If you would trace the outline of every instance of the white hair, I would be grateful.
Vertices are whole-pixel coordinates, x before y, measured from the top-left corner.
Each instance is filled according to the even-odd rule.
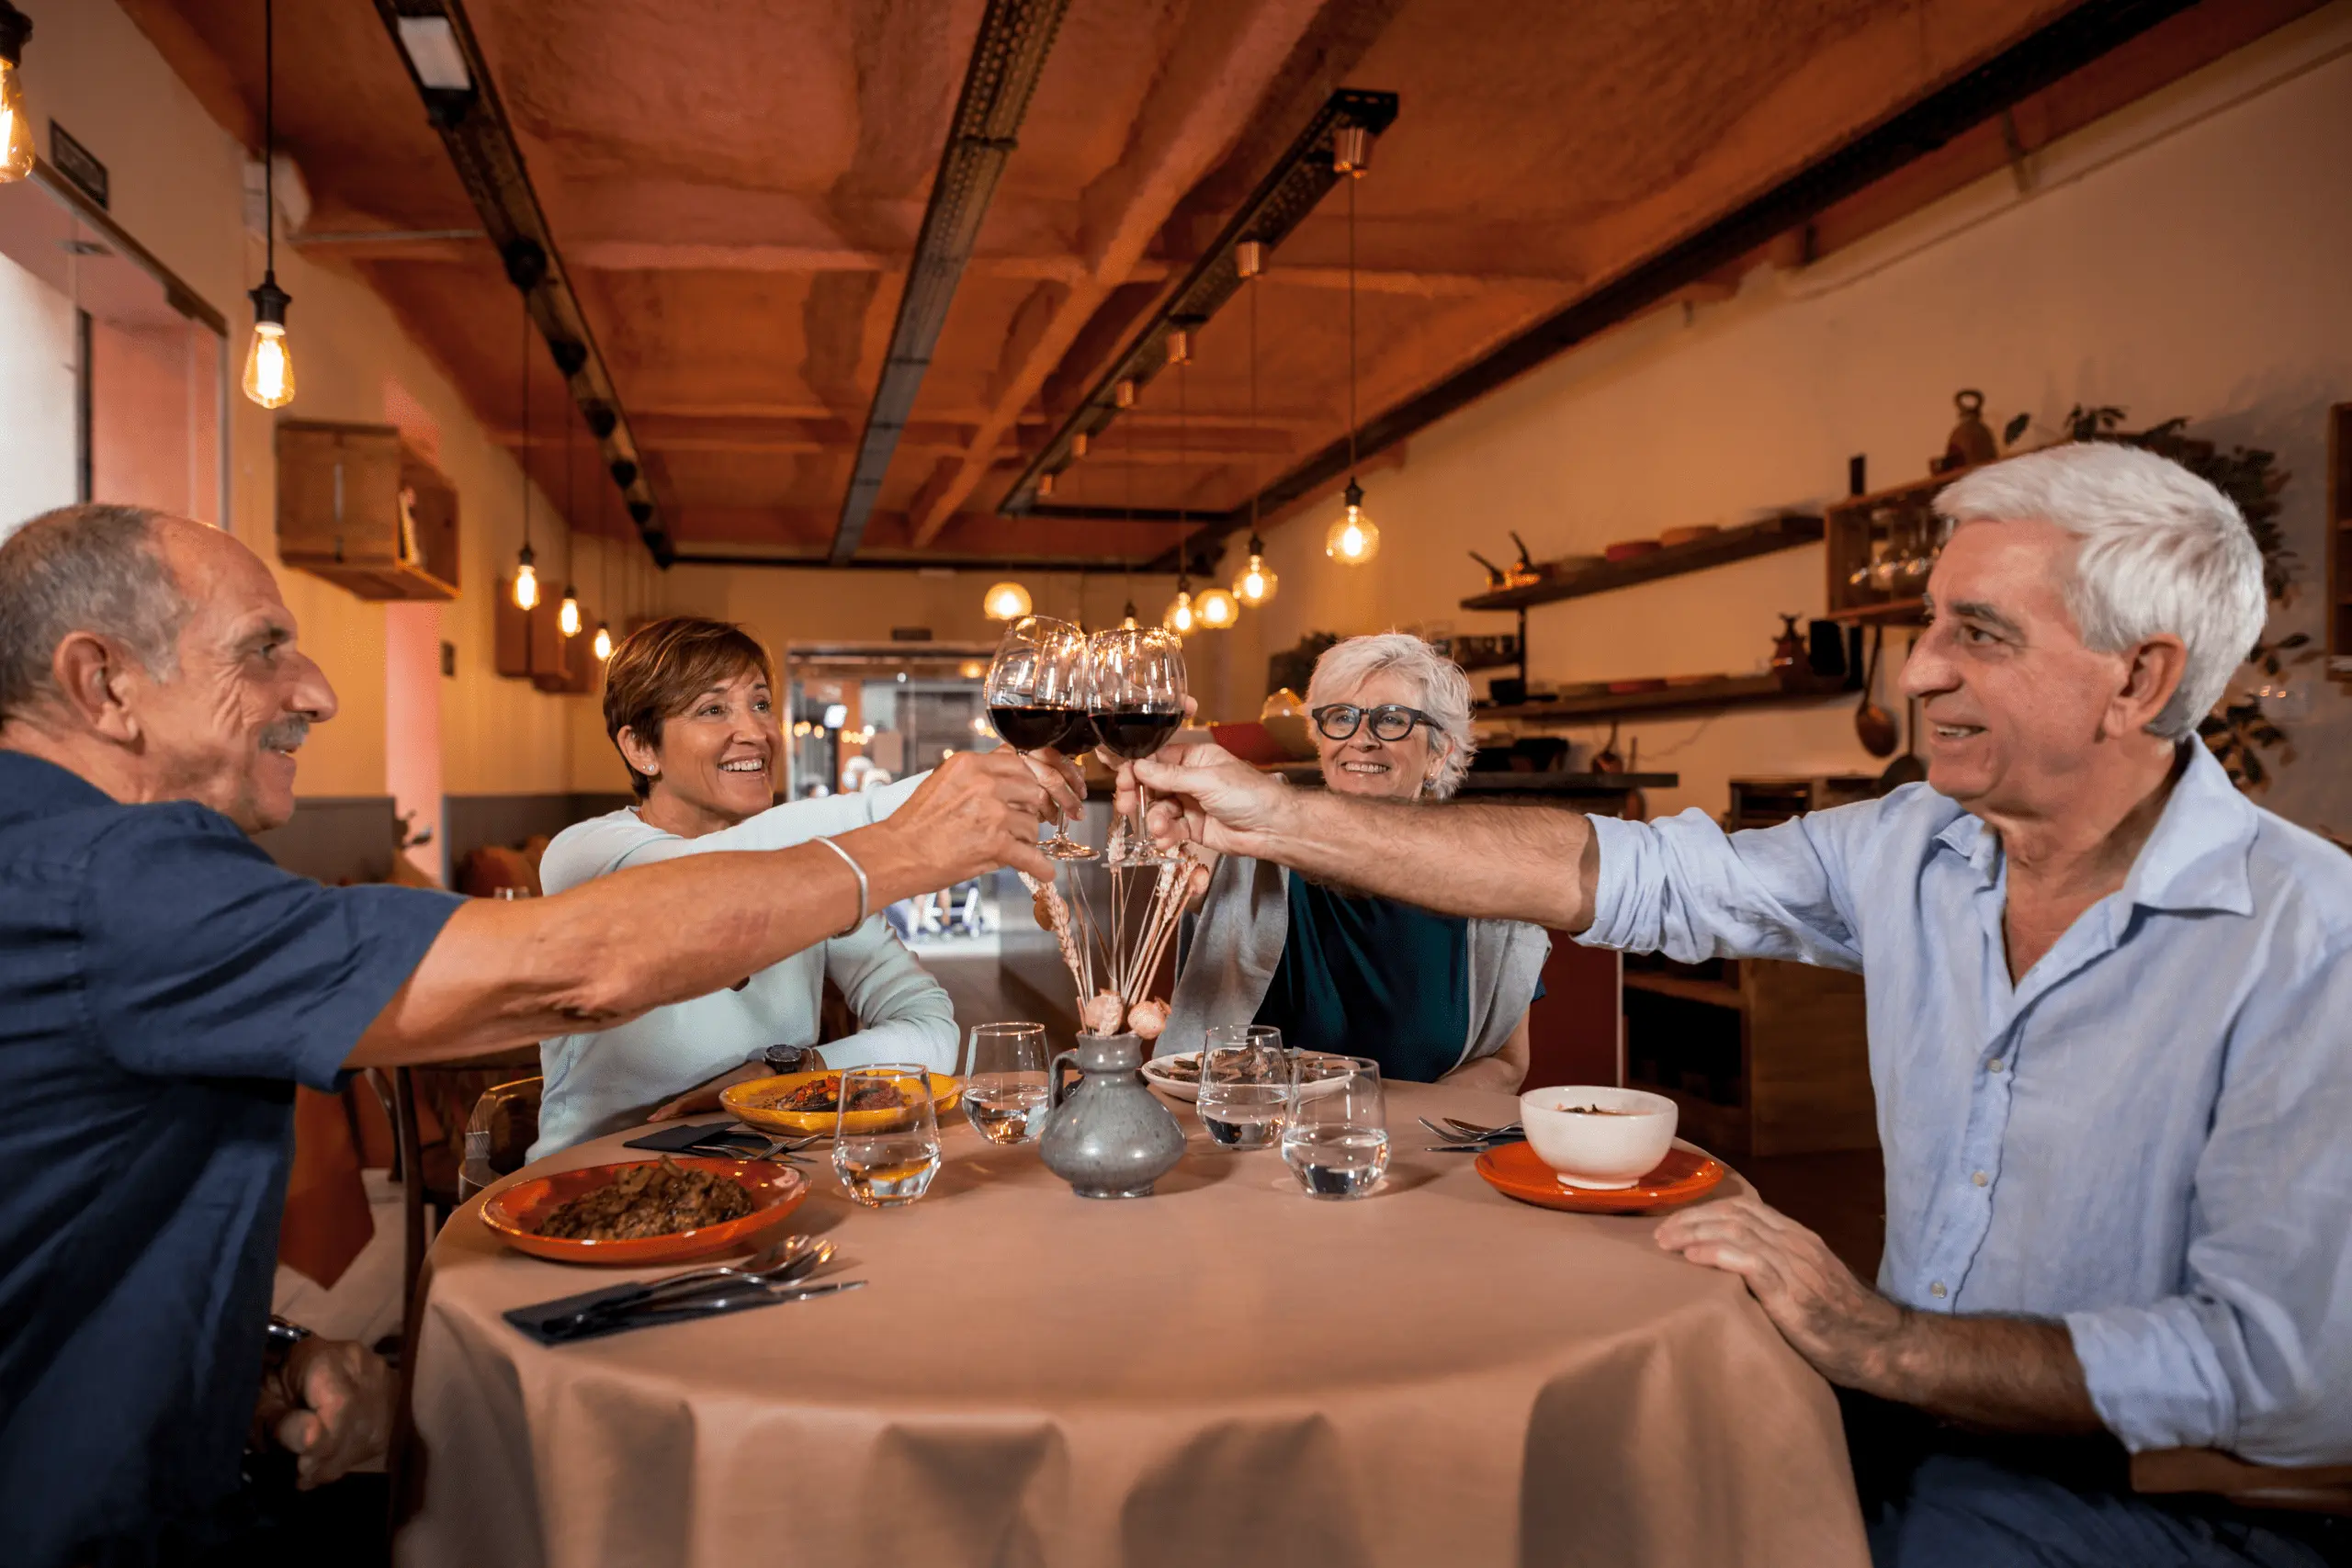
[[[1472,738],[1470,685],[1464,671],[1415,635],[1393,632],[1348,638],[1327,649],[1317,660],[1309,683],[1306,702],[1310,711],[1338,692],[1351,690],[1374,675],[1392,670],[1403,673],[1419,688],[1419,699],[1414,705],[1433,718],[1443,758],[1428,791],[1440,799],[1453,795],[1465,774],[1476,748]]]
[[[2177,689],[2147,729],[2166,739],[2185,739],[2212,708],[2263,630],[2267,610],[2261,553],[2236,506],[2217,487],[2176,463],[2139,447],[2097,441],[2064,445],[1991,465],[1955,482],[1938,495],[1934,508],[1952,526],[1973,521],[2043,520],[2075,536],[2079,545],[2063,593],[2087,649],[2116,652],[2154,635],[2172,634],[2186,645],[2185,667]]]

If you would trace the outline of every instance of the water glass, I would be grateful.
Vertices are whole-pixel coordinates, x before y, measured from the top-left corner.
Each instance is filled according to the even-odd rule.
[[[1291,1058],[1284,1052],[1280,1030],[1272,1026],[1232,1024],[1209,1028],[1200,1057],[1200,1078],[1196,1109],[1203,1125],[1218,1146],[1249,1149],[1272,1147],[1282,1134],[1295,1078]]]
[[[833,1162],[839,1178],[852,1198],[870,1207],[909,1204],[925,1194],[941,1165],[941,1144],[927,1069],[910,1064],[884,1064],[845,1070],[842,1077]]]
[[[1369,1195],[1378,1185],[1389,1164],[1389,1142],[1378,1064],[1366,1058],[1322,1056],[1314,1058],[1311,1072],[1304,1063],[1290,1093],[1282,1136],[1283,1156],[1308,1196],[1324,1199],[1349,1199]]]
[[[1013,1145],[1041,1137],[1051,1097],[1046,1066],[1050,1054],[1044,1024],[1033,1022],[1001,1022],[978,1025],[970,1031],[962,1103],[973,1126],[992,1143]]]

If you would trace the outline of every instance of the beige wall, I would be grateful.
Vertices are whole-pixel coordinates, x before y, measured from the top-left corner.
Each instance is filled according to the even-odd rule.
[[[1456,604],[1485,581],[1464,549],[1507,559],[1514,526],[1542,558],[1585,552],[1680,525],[1734,521],[1747,509],[1841,495],[1848,455],[1867,452],[1874,486],[1920,476],[1946,439],[1954,389],[1983,388],[1995,427],[2026,411],[2048,432],[2075,402],[2123,404],[2136,424],[2186,413],[2202,434],[2276,450],[2294,475],[2284,519],[2307,589],[2272,627],[2319,632],[2326,405],[2352,398],[2352,6],[2336,5],[2035,158],[2030,195],[2002,175],[1956,195],[1889,232],[1807,269],[1754,274],[1736,299],[1653,317],[1545,367],[1414,442],[1403,468],[1366,474],[1367,509],[1384,529],[1383,555],[1352,571],[1326,561],[1319,545],[1336,499],[1271,533],[1268,555],[1283,580],[1277,602],[1238,631],[1222,707],[1255,706],[1265,648],[1287,646],[1310,626],[1349,633],[1443,618],[1465,632],[1510,630],[1510,616],[1464,615]],[[1826,604],[1821,551],[1817,546],[1632,590],[1543,607],[1530,615],[1533,675],[1560,681],[1758,670],[1784,611],[1818,615]],[[1683,787],[1654,795],[1653,807],[1724,809],[1727,778],[1738,773],[1879,769],[1853,740],[1849,703],[1627,726],[1644,762],[1679,772]],[[2301,745],[2265,803],[2297,819],[2352,833],[2352,703],[2343,688],[2305,674],[2306,714],[2286,719]],[[1606,728],[1561,732],[1590,743]]]
[[[277,276],[294,299],[288,321],[299,382],[296,401],[275,415],[231,394],[231,528],[275,563],[273,428],[277,418],[393,423],[392,407],[437,427],[441,463],[460,491],[464,521],[463,597],[438,610],[438,637],[457,644],[458,675],[441,683],[446,790],[450,793],[560,791],[570,786],[568,709],[587,700],[552,698],[492,674],[491,595],[519,542],[520,469],[490,444],[443,373],[404,333],[385,304],[356,280],[314,267],[281,243]],[[37,28],[23,80],[36,125],[55,118],[109,167],[115,219],[232,321],[232,374],[242,368],[251,312],[243,293],[261,277],[262,243],[243,229],[243,152],[212,120],[112,0],[28,0]],[[316,578],[281,570],[282,591],[301,626],[304,645],[328,672],[343,705],[336,720],[316,730],[302,757],[299,789],[307,795],[387,792],[386,612]],[[552,513],[541,496],[533,505],[542,561],[561,557]]]

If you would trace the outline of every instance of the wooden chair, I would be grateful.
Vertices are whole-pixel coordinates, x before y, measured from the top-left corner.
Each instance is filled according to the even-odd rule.
[[[532,1145],[537,1142],[544,1078],[530,1077],[491,1087],[478,1100],[466,1126],[463,1158],[457,1179],[457,1197],[460,1203],[524,1166]]]
[[[2306,1467],[2270,1466],[2250,1462],[2219,1450],[2178,1449],[2142,1452],[2131,1456],[2132,1489],[2143,1495],[2201,1494],[2217,1495],[2247,1508],[2282,1510],[2352,1517],[2352,1464]]]

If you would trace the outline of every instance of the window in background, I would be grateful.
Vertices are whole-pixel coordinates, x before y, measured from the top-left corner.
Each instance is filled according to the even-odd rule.
[[[219,525],[224,517],[225,321],[99,211],[65,188],[44,164],[31,179],[0,186],[0,534],[47,509],[86,500],[152,506]]]

